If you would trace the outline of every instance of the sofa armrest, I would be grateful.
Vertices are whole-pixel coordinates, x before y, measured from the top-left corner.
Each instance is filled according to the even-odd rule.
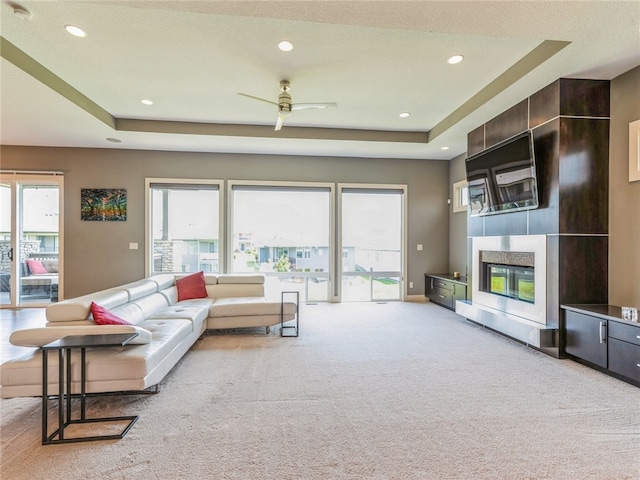
[[[83,326],[51,326],[13,331],[10,337],[10,343],[17,346],[32,347],[41,347],[49,343],[69,335],[94,335],[113,334],[138,333],[138,336],[131,341],[130,344],[147,344],[151,342],[151,332],[141,327],[130,325],[87,325]]]

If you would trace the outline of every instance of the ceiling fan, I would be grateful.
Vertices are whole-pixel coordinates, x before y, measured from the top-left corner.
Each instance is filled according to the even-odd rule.
[[[324,103],[292,103],[291,95],[289,93],[291,87],[290,82],[286,80],[282,80],[280,83],[280,92],[277,103],[266,99],[242,93],[238,93],[238,95],[253,99],[274,105],[278,107],[278,115],[275,127],[275,131],[278,131],[282,128],[285,118],[291,115],[292,111],[310,109],[319,109],[336,108],[338,104],[334,102]]]

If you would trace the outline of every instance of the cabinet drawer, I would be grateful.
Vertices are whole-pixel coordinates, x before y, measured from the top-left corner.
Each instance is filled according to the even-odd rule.
[[[453,297],[452,292],[446,289],[435,287],[429,297],[432,302],[437,303],[452,309],[453,307]]]
[[[433,284],[434,290],[440,289],[444,290],[451,291],[453,290],[453,286],[451,282],[447,282],[447,281],[436,278],[433,278]]]
[[[640,346],[618,340],[614,338],[609,338],[609,370],[616,373],[640,382]],[[610,325],[615,322],[609,322]]]
[[[637,345],[640,345],[640,326],[637,327],[632,325],[629,325],[613,321],[609,321],[609,326],[608,337],[617,339]]]

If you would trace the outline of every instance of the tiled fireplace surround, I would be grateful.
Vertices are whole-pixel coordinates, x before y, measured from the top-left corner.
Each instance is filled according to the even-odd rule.
[[[469,270],[468,275],[470,298],[465,302],[456,302],[456,313],[525,343],[555,357],[563,356],[563,325],[560,306],[564,304],[593,303],[608,303],[608,220],[609,82],[599,80],[559,79],[468,134],[468,155],[472,155],[530,128],[533,136],[540,205],[539,209],[479,217],[467,217],[467,225]],[[533,304],[484,292],[480,289],[482,272],[480,259],[483,251],[524,253],[533,254],[535,280]]]

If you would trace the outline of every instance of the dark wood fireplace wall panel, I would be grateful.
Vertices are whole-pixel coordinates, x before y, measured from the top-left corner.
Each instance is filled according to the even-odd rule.
[[[609,121],[600,119],[578,118],[560,118],[560,138],[565,140],[560,143],[559,157],[560,161],[559,172],[559,233],[579,233],[600,234],[608,232],[609,138]]]
[[[486,123],[485,140],[485,144],[484,148],[488,148],[504,140],[520,133],[528,129],[528,100],[523,100],[506,111]]]
[[[608,304],[608,237],[604,236],[595,237],[581,236],[561,236],[559,246],[559,264],[558,268],[560,272],[559,295],[561,299],[569,299],[576,304]]]

